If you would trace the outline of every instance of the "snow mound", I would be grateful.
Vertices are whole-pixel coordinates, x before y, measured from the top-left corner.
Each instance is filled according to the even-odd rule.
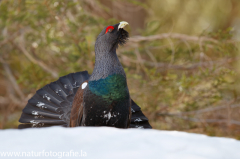
[[[139,129],[122,129],[103,127],[81,127],[73,128],[52,127],[48,128],[31,129],[19,130],[12,129],[4,130],[0,130],[0,158],[21,158],[77,158],[100,159],[179,159],[240,159],[240,141],[232,139],[215,137],[210,137],[203,135],[172,131],[145,130]]]

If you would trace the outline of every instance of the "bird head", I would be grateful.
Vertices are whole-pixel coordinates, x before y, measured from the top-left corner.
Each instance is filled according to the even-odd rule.
[[[129,36],[128,32],[122,28],[129,24],[128,23],[124,21],[121,22],[117,24],[108,26],[104,28],[98,36],[96,41],[95,48],[95,49],[108,52],[110,51],[110,52],[118,47],[118,45],[122,45],[125,44]]]

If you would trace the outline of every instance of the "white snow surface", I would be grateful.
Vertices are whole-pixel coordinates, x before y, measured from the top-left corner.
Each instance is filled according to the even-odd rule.
[[[205,135],[174,131],[145,130],[143,129],[121,129],[105,127],[81,127],[73,128],[52,127],[48,128],[39,128],[19,130],[16,129],[0,130],[0,158],[16,158],[18,157],[8,157],[3,155],[10,152],[21,153],[20,155],[29,155],[26,157],[19,157],[19,158],[77,158],[100,159],[240,159],[240,141],[234,139],[215,137],[209,137]],[[72,154],[76,152],[82,154],[77,157]],[[31,153],[37,153],[42,152],[38,157]],[[48,153],[53,153],[52,156]],[[81,156],[83,154],[86,156]]]

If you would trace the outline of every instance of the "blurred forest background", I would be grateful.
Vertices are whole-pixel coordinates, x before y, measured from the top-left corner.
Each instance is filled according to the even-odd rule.
[[[4,0],[0,0],[0,129],[17,128],[21,111],[30,97],[34,94],[36,90],[66,74],[86,70],[91,73],[94,67],[94,46],[96,37],[105,26],[115,24],[123,20],[131,24],[125,28],[130,32],[130,38],[126,45],[118,49],[118,55],[127,75],[131,96],[142,108],[154,129],[169,130],[177,130],[205,134],[213,136],[224,136],[240,139],[240,66],[239,62],[240,18],[240,0],[122,0]]]

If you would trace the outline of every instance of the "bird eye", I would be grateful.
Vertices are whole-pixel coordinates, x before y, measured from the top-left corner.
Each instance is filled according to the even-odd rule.
[[[112,32],[114,29],[114,27],[112,26],[108,26],[106,29],[105,35],[107,32]]]

